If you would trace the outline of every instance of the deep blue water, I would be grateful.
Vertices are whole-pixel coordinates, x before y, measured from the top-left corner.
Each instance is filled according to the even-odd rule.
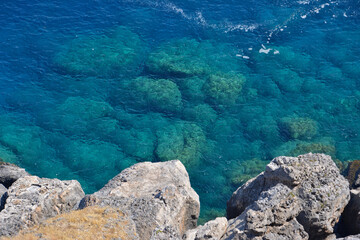
[[[87,194],[96,191],[121,170],[137,162],[146,161],[163,161],[177,158],[183,161],[189,172],[192,185],[200,196],[202,220],[224,214],[226,200],[239,185],[260,172],[273,157],[280,155],[297,155],[307,152],[326,152],[341,162],[360,158],[360,0],[313,0],[283,1],[279,0],[213,1],[106,0],[102,1],[46,1],[42,0],[24,1],[0,1],[0,159],[15,163],[40,176],[79,180]]]

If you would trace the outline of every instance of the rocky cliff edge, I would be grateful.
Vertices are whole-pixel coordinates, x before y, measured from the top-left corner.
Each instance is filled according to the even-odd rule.
[[[268,164],[265,171],[238,188],[227,203],[227,216],[214,219],[201,226],[196,225],[199,216],[200,206],[199,197],[191,187],[189,177],[183,164],[177,160],[157,163],[143,162],[126,169],[112,179],[101,189],[93,194],[85,196],[78,181],[63,181],[30,176],[25,170],[10,164],[0,163],[0,236],[4,239],[158,239],[214,240],[243,239],[285,240],[299,239],[359,239],[360,227],[360,189],[350,189],[349,183],[341,174],[330,156],[310,153],[296,157],[277,157]]]

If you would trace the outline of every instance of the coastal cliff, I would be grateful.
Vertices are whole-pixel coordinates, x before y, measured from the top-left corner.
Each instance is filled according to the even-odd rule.
[[[136,164],[124,170],[112,179],[99,191],[86,196],[77,180],[63,181],[32,176],[23,169],[11,164],[0,163],[0,233],[1,239],[152,239],[181,239],[192,240],[219,239],[223,240],[234,239],[265,239],[270,240],[289,239],[360,239],[360,227],[360,188],[350,189],[350,183],[342,175],[330,156],[310,153],[296,157],[277,157],[267,165],[265,171],[238,188],[227,203],[227,216],[214,219],[201,226],[197,226],[200,209],[199,195],[191,188],[188,174],[183,164],[177,160],[155,163],[145,162]]]

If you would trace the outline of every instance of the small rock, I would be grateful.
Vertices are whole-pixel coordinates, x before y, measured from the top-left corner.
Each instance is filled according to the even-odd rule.
[[[51,179],[41,178],[34,176],[25,176],[14,182],[8,190],[8,197],[6,200],[5,208],[0,212],[0,236],[11,236],[16,234],[20,230],[31,226],[37,224],[41,221],[57,215],[77,208],[80,201],[84,196],[84,193],[79,183],[75,180],[69,181],[61,181],[57,179]]]
[[[202,226],[200,226],[195,229],[188,230],[185,234],[183,238],[185,240],[219,240],[225,233],[228,226],[228,222],[226,218],[224,217],[219,217],[214,220],[212,220],[206,223]]]

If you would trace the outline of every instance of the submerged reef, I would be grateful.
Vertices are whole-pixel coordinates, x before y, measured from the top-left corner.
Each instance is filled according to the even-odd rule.
[[[208,79],[204,86],[205,92],[211,101],[215,104],[234,104],[241,92],[243,85],[245,81],[245,77],[243,75],[229,72],[231,73],[222,74],[224,73],[211,74]]]
[[[146,67],[148,71],[154,74],[165,77],[177,77],[182,78],[196,76],[208,76],[210,73],[235,71],[236,72],[245,72],[249,70],[242,60],[236,57],[236,49],[228,44],[223,44],[210,41],[198,41],[194,39],[183,38],[183,39],[172,40],[161,45],[154,51],[150,53],[147,61],[146,62]]]
[[[140,77],[131,82],[131,86],[130,88],[133,95],[133,102],[139,105],[138,107],[141,109],[153,109],[166,112],[177,111],[182,107],[182,102],[181,93],[175,83],[169,80],[163,79],[155,79]]]
[[[237,162],[230,166],[229,172],[229,176],[231,184],[235,186],[239,186],[243,184],[250,179],[254,177],[265,168],[268,163],[268,161],[266,161],[258,159],[252,159],[241,162]]]
[[[167,161],[171,159],[180,159],[185,166],[189,168],[194,167],[200,164],[201,157],[202,153],[206,151],[206,146],[207,142],[206,137],[202,129],[195,124],[187,123],[178,123],[180,124],[171,125],[157,132],[157,144],[155,152],[158,159],[162,161]]]
[[[148,71],[157,75],[169,77],[169,76],[182,78],[186,77],[207,75],[212,72],[222,71],[226,72],[231,71],[246,71],[247,68],[243,61],[235,56],[237,50],[228,44],[221,44],[210,41],[198,41],[194,39],[183,38],[167,42],[159,46],[156,50],[149,54],[149,58],[146,62],[146,66]]]
[[[279,124],[282,134],[287,137],[291,139],[310,139],[317,134],[317,125],[315,121],[309,118],[289,117],[288,117],[281,119],[281,120]]]
[[[137,34],[125,27],[119,27],[108,33],[98,36],[94,36],[82,35],[69,42],[56,56],[54,60],[55,64],[65,71],[67,73],[73,75],[79,75],[103,77],[119,77],[124,74],[131,75],[139,68],[142,59],[144,48],[142,41]]]
[[[206,59],[207,55],[205,51],[207,49],[202,44],[194,39],[180,39],[164,45],[156,51],[151,53],[147,61],[146,65],[149,71],[157,74],[167,76],[171,75],[172,76],[185,77],[197,75],[202,75],[207,73],[210,71],[210,67],[207,61],[203,61]]]

